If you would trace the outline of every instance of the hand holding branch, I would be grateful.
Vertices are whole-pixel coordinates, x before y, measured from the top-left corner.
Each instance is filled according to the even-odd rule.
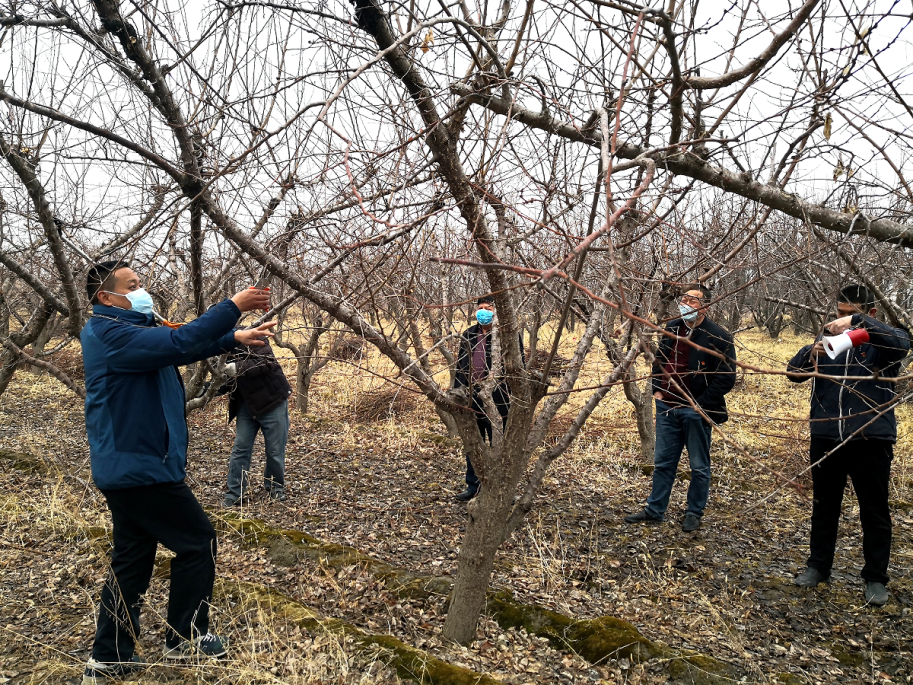
[[[253,347],[263,346],[267,343],[263,342],[270,337],[274,337],[274,333],[269,330],[277,325],[277,321],[272,321],[260,325],[254,328],[236,331],[234,335],[236,341],[241,344]]]

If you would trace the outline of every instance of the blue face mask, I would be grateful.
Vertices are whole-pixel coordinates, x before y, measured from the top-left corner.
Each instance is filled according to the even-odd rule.
[[[479,309],[476,313],[476,318],[478,323],[484,326],[492,323],[494,317],[494,313],[486,309]]]
[[[679,304],[679,310],[682,318],[687,322],[692,322],[698,318],[699,312],[691,306],[683,304]]]
[[[153,313],[154,303],[150,294],[145,289],[141,288],[125,294],[106,292],[109,294],[119,295],[125,297],[131,302],[131,310],[140,313],[149,315]]]

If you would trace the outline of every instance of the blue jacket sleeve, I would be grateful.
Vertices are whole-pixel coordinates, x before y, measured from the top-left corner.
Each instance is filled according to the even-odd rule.
[[[105,361],[112,370],[120,373],[147,372],[171,366],[184,365],[234,349],[238,344],[234,339],[234,327],[241,312],[231,300],[224,300],[197,319],[176,329],[165,327],[148,328],[128,325],[106,326],[98,333],[105,349]]]

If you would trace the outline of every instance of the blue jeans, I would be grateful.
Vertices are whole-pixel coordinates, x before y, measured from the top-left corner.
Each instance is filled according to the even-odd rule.
[[[710,447],[712,428],[700,414],[690,407],[674,407],[656,399],[656,412],[655,431],[656,435],[652,489],[646,508],[648,513],[661,520],[667,509],[683,448],[687,446],[691,470],[691,480],[687,495],[687,512],[701,517],[708,499],[710,482]]]
[[[248,489],[253,447],[258,430],[262,430],[265,445],[266,463],[264,473],[264,488],[271,492],[284,491],[285,453],[289,430],[288,400],[255,419],[245,404],[240,404],[236,422],[236,435],[230,459],[227,484],[228,490],[227,499],[238,500]]]

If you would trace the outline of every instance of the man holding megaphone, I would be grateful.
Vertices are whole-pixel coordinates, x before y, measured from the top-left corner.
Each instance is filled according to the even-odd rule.
[[[910,349],[909,333],[905,329],[892,327],[875,319],[874,299],[866,287],[851,284],[839,291],[837,308],[839,318],[827,324],[821,339],[802,348],[788,364],[788,372],[823,374],[812,379],[810,422],[810,457],[813,482],[813,502],[809,556],[806,569],[795,581],[797,585],[810,588],[829,579],[834,558],[842,500],[848,476],[852,481],[859,504],[863,536],[865,601],[880,607],[888,601],[886,587],[891,544],[891,520],[888,502],[890,470],[897,433],[894,411],[895,385],[901,362]],[[810,377],[787,374],[793,382],[805,382]]]

